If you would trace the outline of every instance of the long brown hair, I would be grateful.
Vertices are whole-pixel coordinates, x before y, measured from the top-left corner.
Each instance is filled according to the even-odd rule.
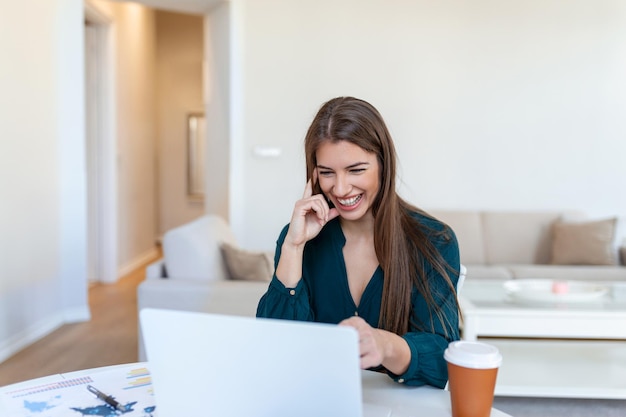
[[[317,113],[305,137],[305,148],[307,179],[311,178],[314,169],[317,165],[316,151],[324,141],[348,141],[376,155],[379,163],[380,187],[372,206],[374,221],[374,244],[377,257],[385,276],[379,321],[379,326],[400,335],[408,332],[411,325],[421,330],[426,330],[426,323],[419,323],[412,313],[411,298],[413,286],[419,291],[427,303],[431,312],[430,323],[432,329],[432,312],[437,316],[446,332],[449,326],[433,295],[433,290],[424,270],[424,261],[428,262],[443,278],[450,289],[455,292],[449,273],[459,273],[443,259],[430,239],[450,239],[448,227],[441,231],[426,229],[412,216],[415,212],[430,217],[423,211],[403,200],[396,192],[396,154],[393,142],[381,115],[373,106],[365,101],[351,97],[339,97],[326,102]],[[313,193],[322,193],[319,184],[315,184]],[[456,308],[459,304],[455,297]]]

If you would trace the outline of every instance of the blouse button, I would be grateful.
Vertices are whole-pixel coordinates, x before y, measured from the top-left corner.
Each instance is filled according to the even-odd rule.
[[[292,294],[292,296],[295,295],[296,291],[293,289],[292,288],[289,292],[291,296]]]
[[[402,378],[401,378],[396,382],[400,383],[404,383],[406,381]]]

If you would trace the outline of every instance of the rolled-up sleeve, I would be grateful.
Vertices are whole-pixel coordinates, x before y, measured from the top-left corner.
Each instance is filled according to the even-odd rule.
[[[314,316],[311,310],[308,291],[304,281],[301,279],[295,288],[287,288],[282,283],[274,274],[269,286],[268,291],[264,294],[259,303],[257,309],[257,317],[310,321],[314,321]]]
[[[396,382],[417,386],[426,384],[441,388],[445,386],[448,378],[447,365],[443,359],[443,353],[449,342],[444,337],[433,334],[417,332],[411,332],[402,336],[407,343],[411,351],[411,360],[408,368],[402,375],[391,375]]]

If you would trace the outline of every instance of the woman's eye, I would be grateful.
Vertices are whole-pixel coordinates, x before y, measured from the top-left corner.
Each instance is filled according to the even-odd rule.
[[[332,171],[318,171],[318,174],[321,176],[328,176],[332,175]]]
[[[365,170],[365,168],[356,168],[349,171],[354,174],[358,174],[364,172]]]

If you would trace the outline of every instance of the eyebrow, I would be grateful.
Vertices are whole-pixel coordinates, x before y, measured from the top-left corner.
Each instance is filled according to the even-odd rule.
[[[370,163],[368,162],[358,162],[345,167],[345,169],[351,169],[361,165],[370,165]],[[317,168],[331,170],[333,169],[319,164],[318,163]]]

